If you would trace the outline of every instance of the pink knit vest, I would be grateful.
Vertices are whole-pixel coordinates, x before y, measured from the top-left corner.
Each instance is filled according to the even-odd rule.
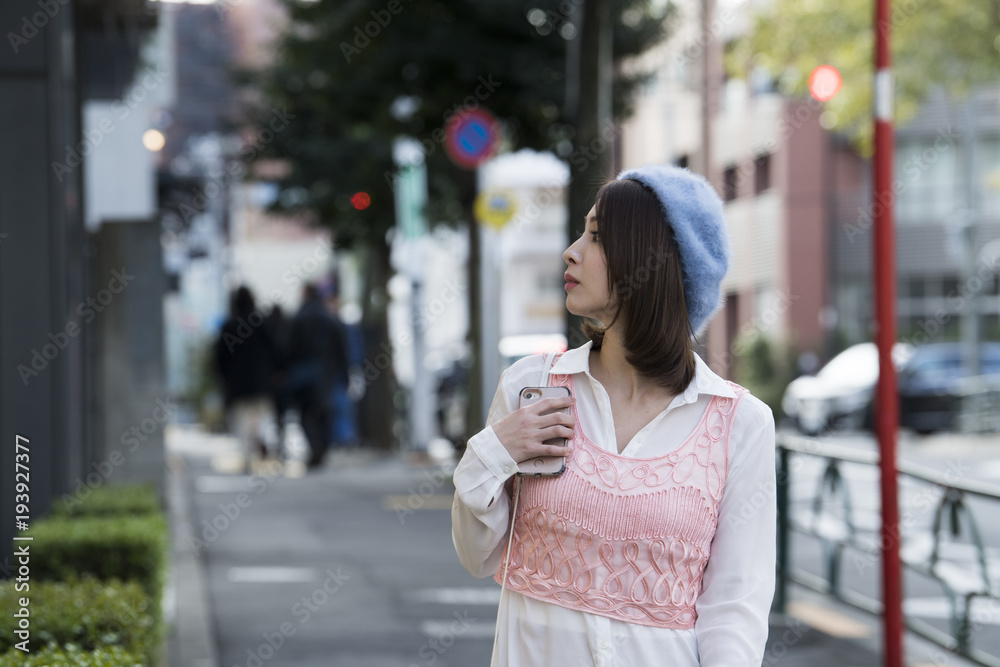
[[[700,592],[702,574],[708,561],[728,468],[728,447],[732,418],[746,390],[730,382],[738,398],[714,396],[695,430],[680,446],[668,454],[653,458],[630,458],[611,453],[597,446],[584,432],[574,404],[575,436],[565,472],[559,477],[523,477],[512,536],[513,541],[506,586],[523,595],[560,606],[641,625],[673,629],[692,629],[698,616],[694,604]],[[573,375],[551,375],[549,384],[573,387]],[[503,583],[503,563],[494,578]]]

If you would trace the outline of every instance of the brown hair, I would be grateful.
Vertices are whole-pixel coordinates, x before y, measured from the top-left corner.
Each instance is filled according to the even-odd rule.
[[[621,318],[624,324],[623,339],[627,361],[643,375],[676,394],[683,392],[694,377],[695,363],[692,339],[693,335],[685,301],[682,269],[678,247],[657,197],[644,185],[637,180],[623,179],[608,182],[598,191],[596,206],[598,237],[606,258],[609,291],[618,308],[613,319],[603,327],[588,321],[582,323],[581,330],[593,343],[593,349],[600,349],[605,332]]]

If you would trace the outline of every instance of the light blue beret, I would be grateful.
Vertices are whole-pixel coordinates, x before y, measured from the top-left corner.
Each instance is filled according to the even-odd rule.
[[[673,231],[680,252],[686,305],[692,329],[696,334],[702,332],[711,317],[722,305],[721,283],[728,269],[730,251],[728,235],[723,213],[723,204],[715,190],[702,176],[685,169],[668,165],[657,165],[624,170],[617,176],[617,180],[630,179],[641,182],[654,192]]]

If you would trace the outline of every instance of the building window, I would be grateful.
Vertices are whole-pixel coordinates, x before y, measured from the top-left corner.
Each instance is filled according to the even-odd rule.
[[[965,205],[959,195],[962,185],[957,175],[959,164],[957,157],[958,150],[950,144],[939,145],[932,140],[904,140],[897,144],[895,155],[896,172],[905,186],[896,199],[894,215],[898,224],[915,224],[946,219],[958,208]]]
[[[982,316],[980,322],[980,329],[981,335],[985,340],[994,341],[1000,339],[1000,317],[996,314],[988,314]]]
[[[754,194],[758,195],[771,188],[771,174],[770,155],[766,154],[757,157],[754,161]]]
[[[724,169],[723,181],[723,195],[724,201],[728,202],[737,198],[737,171],[735,166],[731,166]]]
[[[941,284],[942,289],[942,293],[945,297],[954,296],[959,294],[959,282],[958,278],[949,277],[944,279]]]
[[[995,275],[991,278],[987,278],[985,282],[986,282],[983,292],[988,295],[996,295],[1000,294],[1000,275]]]
[[[910,278],[907,282],[907,288],[906,297],[913,299],[922,299],[926,296],[925,287],[925,281],[921,278]]]

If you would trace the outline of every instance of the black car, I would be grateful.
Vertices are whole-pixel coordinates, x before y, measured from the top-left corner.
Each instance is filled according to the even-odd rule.
[[[920,433],[952,429],[955,415],[959,407],[961,387],[970,374],[966,368],[963,353],[965,346],[961,343],[934,343],[919,347],[899,373],[898,384],[900,407],[900,426],[908,427]],[[993,382],[1000,382],[1000,343],[983,343],[980,347],[980,361],[979,376],[992,376]]]

